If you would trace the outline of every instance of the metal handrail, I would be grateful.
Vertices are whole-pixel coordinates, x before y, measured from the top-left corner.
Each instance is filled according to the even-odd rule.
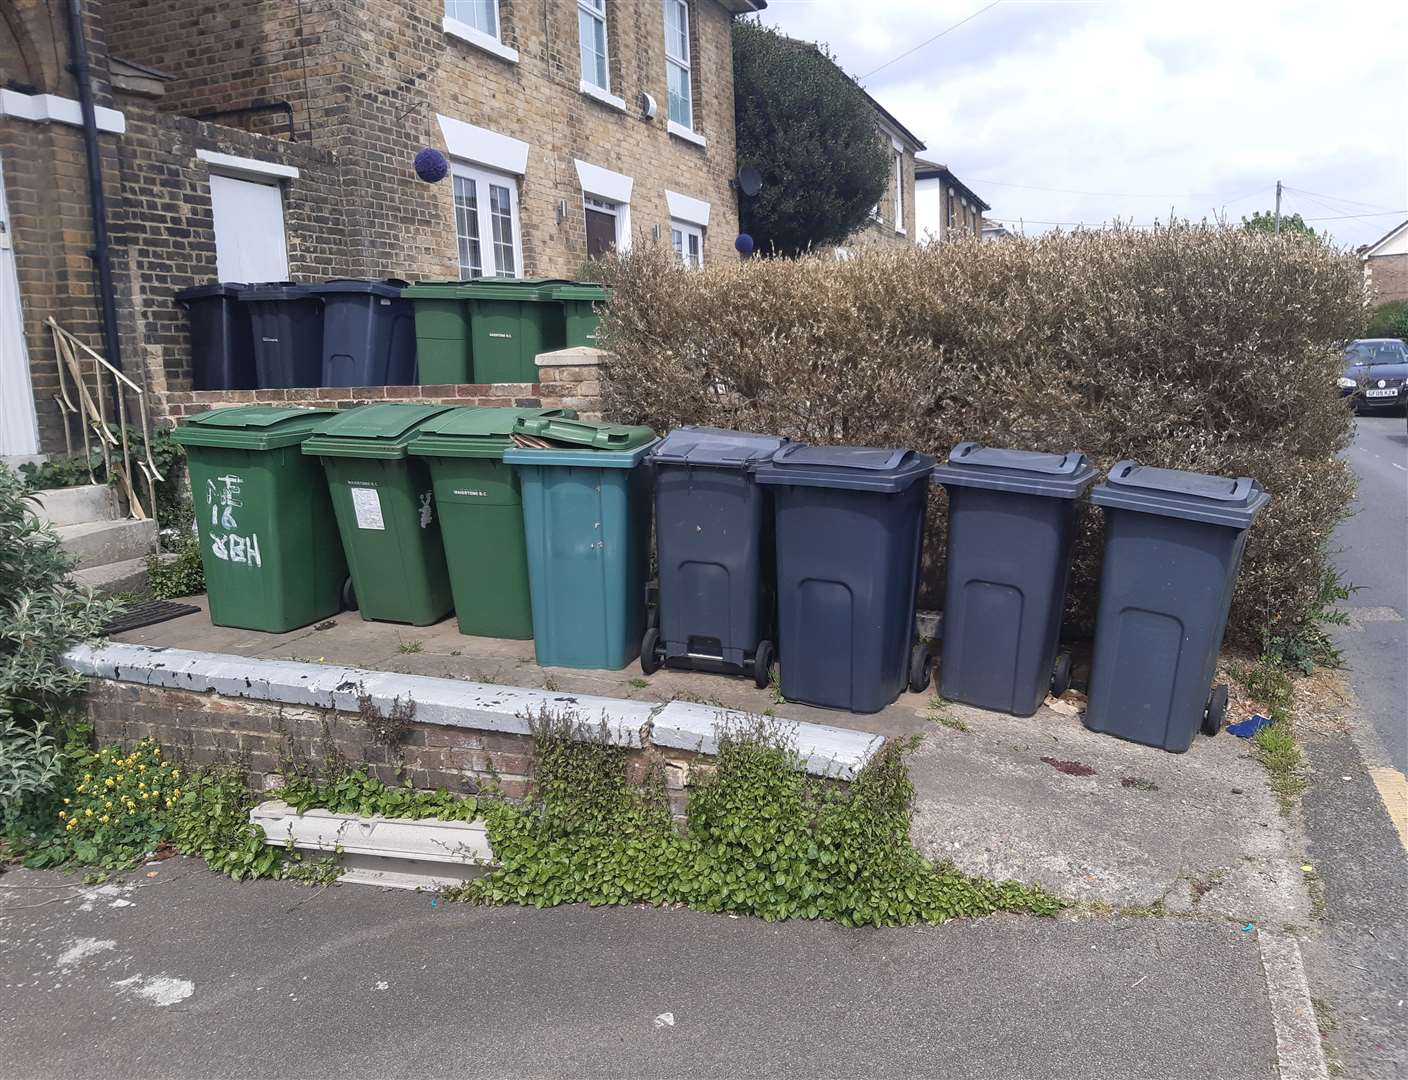
[[[109,477],[117,474],[133,516],[142,519],[155,516],[156,499],[155,484],[166,480],[151,457],[151,440],[143,389],[98,353],[57,323],[52,316],[45,320],[51,331],[58,359],[59,391],[54,397],[63,415],[66,445],[71,454],[72,448],[67,419],[72,415],[80,418],[85,454],[92,480],[96,481],[92,466],[89,431],[95,434],[102,452],[105,471]],[[137,412],[140,418],[145,458],[136,463],[146,482],[150,513],[142,504],[132,480],[132,453],[128,437],[126,389],[137,395]],[[118,411],[117,422],[120,439],[110,429],[106,416],[104,375],[112,375]],[[82,364],[76,350],[80,350],[93,361],[94,394],[90,393],[83,379]],[[72,378],[78,402],[76,407],[70,397],[65,374],[66,367],[68,378]],[[114,469],[113,453],[120,446],[121,469]]]

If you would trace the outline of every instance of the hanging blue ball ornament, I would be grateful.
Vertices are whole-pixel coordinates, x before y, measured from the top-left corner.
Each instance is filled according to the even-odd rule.
[[[754,250],[754,241],[750,234],[746,233],[739,233],[735,240],[734,245],[739,253],[745,256],[750,255]]]
[[[444,179],[449,170],[448,160],[442,152],[434,148],[424,148],[417,153],[414,160],[414,168],[418,177],[425,182],[434,183]]]

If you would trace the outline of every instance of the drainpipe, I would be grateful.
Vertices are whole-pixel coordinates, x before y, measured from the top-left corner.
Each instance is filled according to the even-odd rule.
[[[95,243],[90,255],[97,270],[106,358],[116,369],[122,369],[112,273],[101,156],[81,0],[67,0],[71,59],[68,69],[76,78],[79,93],[88,179],[89,200]],[[113,383],[114,406],[113,419],[117,417],[117,397],[121,392],[115,379]]]

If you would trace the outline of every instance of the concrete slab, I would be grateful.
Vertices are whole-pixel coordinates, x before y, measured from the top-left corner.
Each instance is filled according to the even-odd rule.
[[[72,487],[40,490],[34,493],[37,516],[56,528],[76,524],[117,519],[121,513],[115,489],[107,484],[85,484]]]
[[[364,622],[353,612],[336,616],[330,629],[267,635],[212,627],[203,612],[120,636],[125,641],[326,663],[335,668],[356,667],[629,702],[649,710],[674,701],[702,708],[675,737],[693,747],[708,729],[698,725],[727,709],[885,737],[925,736],[910,765],[916,796],[913,837],[926,854],[972,872],[1037,881],[1066,898],[1120,906],[1162,904],[1166,910],[1200,912],[1283,927],[1304,925],[1310,905],[1301,870],[1304,847],[1297,825],[1282,817],[1247,743],[1225,735],[1198,739],[1188,754],[1174,755],[1091,733],[1075,718],[1044,708],[1026,720],[949,704],[942,713],[969,729],[965,732],[937,723],[931,694],[903,694],[884,711],[864,716],[788,703],[748,679],[666,669],[646,678],[636,665],[620,671],[545,670],[534,663],[532,644],[459,636],[453,618],[426,629]],[[1041,760],[1085,763],[1094,773],[1075,777]]]
[[[61,526],[55,530],[62,547],[75,561],[79,569],[139,558],[155,550],[157,525],[154,520],[123,519],[111,521],[97,521]]]

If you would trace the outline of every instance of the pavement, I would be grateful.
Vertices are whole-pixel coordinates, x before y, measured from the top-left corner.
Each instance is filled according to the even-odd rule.
[[[434,902],[430,896],[349,885],[318,889],[285,882],[233,883],[179,857],[139,870],[99,889],[64,886],[60,873],[15,871],[0,877],[0,1028],[5,1032],[2,1073],[10,1077],[293,1077],[310,1080],[368,1077],[924,1077],[1044,1080],[1216,1076],[1223,1080],[1274,1079],[1288,1019],[1275,1011],[1263,972],[1276,964],[1266,938],[1221,921],[1109,917],[1058,920],[1004,917],[910,929],[850,930],[813,922],[770,923],[670,909],[630,908],[489,909]]]
[[[1313,782],[1302,803],[1308,859],[1324,889],[1304,949],[1310,983],[1325,1024],[1328,1055],[1343,1075],[1368,1080],[1396,1080],[1408,1074],[1408,926],[1404,914],[1408,891],[1408,830],[1396,825],[1387,808],[1408,820],[1408,786],[1403,779],[1408,740],[1408,558],[1408,436],[1402,416],[1360,417],[1356,439],[1345,455],[1361,481],[1355,512],[1336,532],[1336,565],[1347,580],[1362,587],[1344,605],[1351,623],[1334,634],[1346,662],[1349,691],[1339,712],[1342,724],[1308,739],[1305,745]]]
[[[1044,706],[1032,718],[1018,718],[953,704],[937,704],[933,693],[904,694],[877,714],[861,715],[780,701],[771,689],[756,689],[751,680],[687,671],[662,671],[645,678],[636,664],[618,672],[538,667],[531,643],[461,636],[452,618],[425,628],[366,622],[346,612],[320,630],[311,627],[278,636],[213,626],[204,611],[117,636],[121,642],[332,664],[650,702],[678,699],[891,736],[924,735],[910,766],[917,797],[912,836],[924,854],[972,873],[1037,882],[1061,896],[1116,907],[1162,905],[1169,910],[1211,914],[1283,929],[1304,925],[1311,901],[1299,869],[1304,841],[1279,810],[1248,742],[1228,736],[1198,739],[1189,753],[1176,755],[1089,732],[1077,716]]]

